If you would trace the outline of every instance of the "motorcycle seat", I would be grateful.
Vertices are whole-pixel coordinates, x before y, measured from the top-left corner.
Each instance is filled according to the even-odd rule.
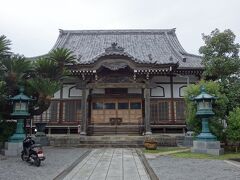
[[[38,147],[42,147],[42,145],[40,144],[34,144],[30,147],[34,148]]]

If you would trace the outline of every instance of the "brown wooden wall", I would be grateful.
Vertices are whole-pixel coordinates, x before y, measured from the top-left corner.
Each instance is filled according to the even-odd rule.
[[[185,124],[185,104],[183,99],[173,99],[173,110],[171,104],[172,103],[171,99],[155,98],[150,100],[150,117],[151,125],[178,124]],[[81,122],[81,100],[79,99],[75,99],[70,100],[62,100],[63,104],[63,110],[62,115],[63,113],[61,124],[78,124],[78,126]],[[43,113],[42,115],[34,117],[33,123],[43,121],[41,122],[46,122],[50,125],[60,125],[59,123],[60,111],[59,113],[60,100],[52,100],[51,104],[48,110]],[[172,117],[172,113],[174,114]]]
[[[151,123],[152,125],[175,124],[185,124],[185,104],[183,99],[173,99],[173,102],[172,101],[171,99],[162,99],[158,98],[160,99],[151,99],[150,104],[150,117]],[[171,105],[173,103],[173,107],[173,109]],[[173,116],[171,115],[174,114]]]

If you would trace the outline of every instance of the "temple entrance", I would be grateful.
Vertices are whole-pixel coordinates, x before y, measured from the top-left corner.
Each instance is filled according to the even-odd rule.
[[[107,134],[137,134],[141,133],[143,121],[142,98],[123,98],[119,97],[111,98],[107,97],[105,98],[93,98],[91,105],[91,123],[93,134],[102,134],[100,133]]]

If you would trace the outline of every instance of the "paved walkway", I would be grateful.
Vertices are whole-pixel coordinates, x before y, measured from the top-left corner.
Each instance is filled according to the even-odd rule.
[[[137,154],[135,149],[107,149],[101,148],[103,149],[95,149],[82,161],[63,179],[65,180],[121,180],[150,180]]]

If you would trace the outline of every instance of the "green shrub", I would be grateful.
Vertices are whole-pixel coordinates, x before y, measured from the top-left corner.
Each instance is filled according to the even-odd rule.
[[[240,141],[240,107],[238,107],[233,110],[233,111],[229,113],[228,120],[228,124],[226,132],[227,138],[228,141],[233,142],[236,146],[236,152],[238,151],[237,146],[238,148],[237,143],[239,143]]]
[[[8,122],[3,120],[3,121],[0,122],[0,142],[6,142],[8,139],[14,132],[16,128],[16,122]]]

